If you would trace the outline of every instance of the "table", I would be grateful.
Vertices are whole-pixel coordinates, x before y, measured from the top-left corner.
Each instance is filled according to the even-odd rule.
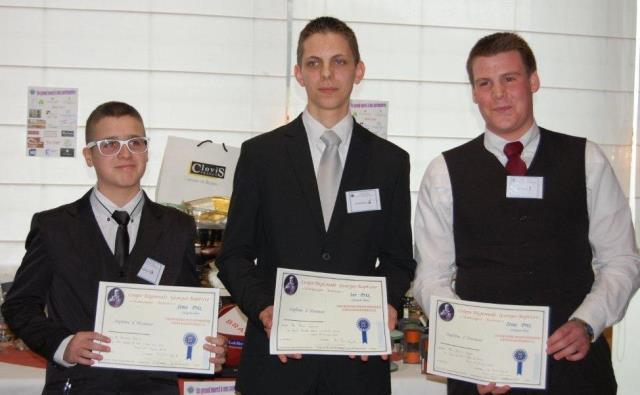
[[[398,363],[399,369],[391,374],[392,393],[395,395],[442,395],[446,394],[446,387],[445,380],[437,376],[425,376],[420,373],[420,365],[414,365]],[[41,393],[45,378],[45,370],[43,369],[11,364],[0,362],[0,394],[23,395],[37,395]]]
[[[45,380],[45,369],[12,364],[0,362],[0,393],[4,394],[19,395],[37,395],[41,393]]]
[[[396,362],[400,368],[396,371],[391,373],[392,395],[442,395],[446,394],[446,378],[432,375],[425,375],[421,374],[421,364],[404,364],[401,362]]]

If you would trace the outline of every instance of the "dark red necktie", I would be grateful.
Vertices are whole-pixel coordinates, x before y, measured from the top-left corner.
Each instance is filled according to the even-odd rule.
[[[523,150],[523,144],[518,141],[515,142],[507,143],[503,150],[506,155],[508,159],[506,166],[506,170],[509,175],[516,176],[525,176],[527,169],[526,163],[521,159],[521,154]]]

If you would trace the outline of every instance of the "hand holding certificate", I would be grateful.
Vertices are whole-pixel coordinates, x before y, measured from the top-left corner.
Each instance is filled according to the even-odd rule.
[[[386,292],[386,279],[382,277],[351,276],[285,269],[279,268],[277,272],[273,320],[270,338],[270,354],[375,355],[384,355],[391,353],[390,332],[388,326],[388,312]]]
[[[527,388],[544,389],[546,385],[546,354],[545,349],[548,335],[549,315],[549,307],[505,305],[472,302],[446,298],[432,297],[430,309],[430,329],[427,372],[438,375],[481,384],[496,382],[498,386],[507,385],[513,388]]]
[[[217,331],[217,317],[219,290],[212,288],[181,287],[101,282],[99,288],[95,330],[111,338],[110,352],[102,354],[103,359],[95,363],[96,367],[200,373],[214,373],[214,364],[209,361],[209,353],[202,348],[206,337],[215,335]]]

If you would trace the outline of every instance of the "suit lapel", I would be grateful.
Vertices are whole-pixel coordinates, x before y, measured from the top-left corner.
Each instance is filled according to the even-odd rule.
[[[292,163],[292,167],[294,171],[301,188],[309,209],[316,225],[320,230],[323,235],[325,232],[324,223],[318,189],[308,140],[302,120],[301,114],[291,123],[285,133],[285,142],[286,148]]]
[[[156,208],[157,204],[151,201],[145,193],[144,196],[145,202],[143,207],[136,239],[134,246],[129,258],[127,272],[127,281],[137,281],[137,275],[147,258],[153,255],[155,246],[157,246],[157,242],[163,233],[165,228],[162,224],[162,212]]]
[[[95,218],[90,201],[91,190],[67,209],[73,220],[74,224],[68,227],[69,234],[74,246],[76,246],[82,267],[86,272],[90,281],[95,282],[108,278],[115,279],[117,275],[116,263]]]
[[[347,214],[346,203],[346,192],[358,188],[362,181],[369,166],[369,162],[371,158],[370,151],[370,147],[371,137],[363,127],[357,123],[354,118],[354,126],[346,161],[341,180],[339,190],[330,224],[329,231],[340,229]]]

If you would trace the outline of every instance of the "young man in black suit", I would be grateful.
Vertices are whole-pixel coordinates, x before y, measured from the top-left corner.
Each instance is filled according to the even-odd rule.
[[[310,22],[300,34],[295,77],[306,90],[308,101],[306,110],[291,123],[243,143],[235,175],[233,196],[222,250],[217,262],[222,280],[249,319],[236,388],[243,394],[390,394],[389,366],[386,357],[379,358],[308,355],[269,355],[269,337],[272,321],[275,275],[278,267],[342,274],[383,276],[387,279],[390,326],[394,327],[400,300],[408,288],[416,265],[412,257],[410,219],[409,158],[407,153],[393,144],[376,136],[355,122],[348,109],[352,87],[363,79],[365,68],[360,58],[356,39],[352,30],[343,22],[331,17],[321,17]],[[347,193],[365,190],[379,194],[381,207],[354,213],[347,209]],[[332,163],[327,160],[327,152],[333,152]],[[329,168],[334,176],[328,177]]]
[[[74,394],[152,393],[157,394],[178,394],[176,374],[94,368],[90,366],[103,357],[99,354],[109,352],[109,338],[93,330],[96,311],[98,285],[100,281],[149,283],[138,276],[148,258],[164,265],[160,285],[197,286],[194,245],[195,224],[190,216],[152,202],[139,186],[148,158],[145,130],[141,116],[131,105],[119,102],[108,102],[99,106],[91,113],[86,124],[86,147],[83,152],[87,165],[96,169],[97,185],[75,202],[34,215],[26,244],[26,253],[2,309],[6,321],[15,333],[33,350],[48,360],[44,393],[54,394],[69,390]],[[204,348],[216,354],[211,360],[217,367],[224,362],[224,338],[207,337]],[[115,212],[126,217],[123,222],[131,242],[123,242]]]

